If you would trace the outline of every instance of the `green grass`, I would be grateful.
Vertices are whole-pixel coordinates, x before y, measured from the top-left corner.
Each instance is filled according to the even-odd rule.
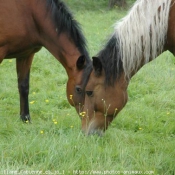
[[[175,58],[168,52],[164,53],[158,58],[145,66],[133,77],[128,88],[129,100],[126,106],[121,112],[108,129],[103,137],[93,136],[86,137],[80,132],[81,125],[80,121],[74,109],[68,104],[65,92],[67,77],[65,70],[44,48],[35,57],[31,71],[30,94],[30,108],[32,120],[32,124],[23,124],[19,119],[19,100],[16,79],[15,60],[4,60],[0,67],[0,80],[1,84],[0,89],[0,174],[14,174],[8,171],[20,171],[24,175],[27,170],[29,174],[33,171],[42,171],[42,174],[46,173],[61,174],[106,174],[139,174],[171,175],[175,174],[175,79]],[[97,1],[93,1],[65,0],[74,12],[77,19],[81,24],[88,42],[89,50],[91,55],[95,55],[101,48],[105,40],[113,30],[112,25],[120,18],[126,14],[126,10],[115,8],[110,11],[107,7],[107,1],[103,0]]]

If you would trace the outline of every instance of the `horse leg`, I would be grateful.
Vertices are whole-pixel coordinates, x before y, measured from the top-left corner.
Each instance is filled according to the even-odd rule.
[[[22,121],[27,122],[25,121],[30,121],[29,104],[28,100],[29,88],[30,69],[32,62],[34,54],[34,53],[24,58],[17,58],[16,61],[16,67],[18,82],[18,87],[20,99],[20,117]]]

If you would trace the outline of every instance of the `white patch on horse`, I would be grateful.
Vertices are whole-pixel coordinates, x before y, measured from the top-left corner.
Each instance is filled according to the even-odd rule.
[[[137,1],[131,10],[128,15],[115,24],[115,31],[113,35],[117,37],[119,40],[121,51],[121,57],[123,64],[124,71],[126,75],[129,79],[131,76],[131,72],[136,71],[140,68],[141,64],[146,64],[151,60],[157,57],[163,50],[164,45],[167,33],[169,13],[171,5],[171,0],[137,0]]]

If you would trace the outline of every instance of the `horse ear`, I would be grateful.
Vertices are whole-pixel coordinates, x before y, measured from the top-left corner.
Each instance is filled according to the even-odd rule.
[[[85,56],[83,55],[79,57],[76,63],[77,68],[80,70],[84,67],[85,61]]]
[[[92,57],[93,61],[93,66],[95,71],[95,75],[98,76],[100,76],[102,72],[102,64],[99,58],[97,57]]]

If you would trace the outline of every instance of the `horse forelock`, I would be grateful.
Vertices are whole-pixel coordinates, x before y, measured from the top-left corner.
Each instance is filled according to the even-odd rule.
[[[86,85],[90,72],[91,68],[92,70],[92,65],[91,60],[88,53],[87,49],[86,40],[82,32],[82,30],[80,24],[75,20],[73,15],[69,9],[62,1],[58,0],[47,0],[47,3],[48,7],[52,14],[53,21],[55,25],[58,35],[64,32],[65,33],[69,36],[76,46],[81,54],[85,56],[86,60],[85,65],[83,70],[83,74],[82,83],[84,87]]]
[[[137,1],[127,16],[115,24],[115,34],[118,39],[119,44],[121,49],[121,59],[123,66],[124,71],[127,78],[130,78],[132,71],[137,72],[141,64],[145,64],[151,60],[157,57],[163,50],[165,42],[168,26],[168,22],[169,12],[171,4],[171,0],[137,0]]]

